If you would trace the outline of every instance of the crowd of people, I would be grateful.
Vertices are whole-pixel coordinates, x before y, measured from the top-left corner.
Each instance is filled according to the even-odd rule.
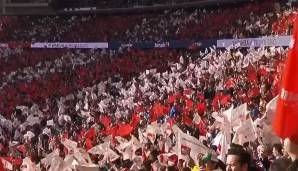
[[[286,51],[284,48],[224,50],[218,51],[212,48],[210,52],[195,54],[166,49],[141,51],[129,49],[121,55],[106,51],[97,52],[71,51],[51,62],[47,61],[41,62],[34,67],[26,67],[7,77],[7,88],[2,89],[1,101],[3,114],[8,105],[4,102],[17,101],[1,120],[1,147],[2,159],[12,164],[13,169],[34,167],[38,162],[41,170],[46,169],[60,170],[64,167],[71,168],[70,162],[76,161],[80,167],[97,167],[111,169],[151,170],[152,168],[165,169],[191,168],[195,166],[206,167],[224,167],[222,162],[216,158],[220,144],[214,142],[222,128],[218,124],[214,112],[220,113],[232,106],[236,108],[242,104],[247,103],[248,116],[260,124],[258,118],[262,118],[265,113],[267,103],[277,95],[281,70]],[[178,140],[176,132],[176,125],[184,132],[199,139],[209,150],[198,159],[189,153],[189,158],[178,158],[174,151]],[[256,154],[253,158],[258,167],[268,170],[276,152],[270,153],[271,145],[268,140],[257,138],[246,147]],[[237,147],[228,153],[238,153],[241,148]],[[42,85],[33,85],[40,80],[46,82]],[[160,156],[171,158],[166,163]],[[16,87],[15,83],[23,83],[20,87]],[[106,154],[102,152],[102,148],[110,152]],[[86,161],[77,157],[83,155]],[[133,153],[126,152],[133,149]]]
[[[284,47],[272,47],[252,48],[229,47],[225,49],[218,49],[214,47],[201,51],[197,49],[172,49],[168,48],[148,49],[121,48],[117,50],[101,49],[41,49],[19,48],[16,44],[15,48],[0,47],[0,170],[18,170],[29,171],[48,170],[52,171],[89,170],[141,170],[146,171],[181,170],[236,171],[240,170],[279,171],[295,166],[284,149],[278,137],[273,134],[271,125],[276,105],[276,97],[279,93],[281,75],[288,49]],[[295,12],[294,7],[272,1],[252,2],[241,6],[206,9],[165,11],[161,14],[137,14],[125,16],[99,16],[93,15],[61,17],[57,16],[37,17],[0,17],[0,41],[28,43],[39,41],[66,41],[81,42],[114,40],[123,42],[160,41],[177,39],[182,40],[213,38],[238,38],[271,35],[286,35],[291,33]]]
[[[193,40],[215,38],[238,38],[264,36],[279,34],[280,35],[291,32],[293,16],[297,7],[288,5],[284,2],[270,1],[253,2],[227,7],[217,7],[202,9],[203,8],[191,9],[183,9],[159,11],[152,13],[145,13],[137,14],[104,16],[98,15],[66,16],[51,16],[43,17],[35,16],[19,17],[13,16],[9,17],[11,22],[2,23],[2,31],[0,35],[1,41],[48,42],[88,42],[111,41],[118,41],[127,43],[131,43],[143,41],[158,41],[181,40]]]

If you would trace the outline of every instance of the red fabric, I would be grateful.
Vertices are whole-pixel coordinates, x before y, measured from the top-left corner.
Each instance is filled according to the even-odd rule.
[[[288,56],[283,73],[281,85],[281,90],[279,96],[276,114],[273,123],[273,127],[277,135],[284,139],[289,138],[298,145],[298,126],[297,122],[298,114],[298,68],[298,61],[298,22],[296,19],[295,21],[293,37],[293,46],[289,51]]]
[[[231,88],[235,87],[235,83],[233,78],[230,78],[225,84],[226,89],[227,88]]]
[[[266,68],[262,67],[264,68],[260,68],[259,70],[259,74],[262,76],[267,76],[268,72],[267,72]]]
[[[250,98],[258,96],[260,94],[260,90],[259,87],[255,87],[251,89],[250,89],[248,93],[248,97]]]
[[[0,171],[5,171],[2,161],[2,158],[0,156]]]
[[[188,99],[186,101],[186,108],[188,109],[192,109],[193,105],[193,101]]]
[[[197,96],[198,99],[200,100],[204,100],[204,94],[202,93],[198,93]]]
[[[133,127],[129,124],[119,124],[116,134],[116,136],[120,136],[123,137],[127,136],[131,134],[133,130]]]
[[[22,163],[22,159],[18,158],[14,158],[10,156],[8,157],[0,157],[0,159],[5,160],[12,164],[13,165],[15,165],[20,166]],[[1,162],[3,165],[2,161]]]
[[[187,114],[183,114],[183,123],[187,125],[187,126],[191,126],[192,124],[192,119],[190,119],[190,118]]]
[[[132,116],[132,120],[131,124],[134,129],[136,128],[136,127],[140,121],[140,119],[137,113],[134,113]]]
[[[228,95],[227,95],[223,97],[220,102],[222,106],[223,105],[227,105],[231,100],[231,97]]]
[[[93,147],[92,142],[93,141],[89,138],[86,139],[86,145],[85,143],[86,149],[87,151]]]
[[[17,150],[23,153],[24,154],[26,154],[26,149],[24,145],[19,145],[18,147],[17,145]]]
[[[82,140],[82,136],[83,138],[86,132],[83,128],[79,133],[78,136],[79,139],[77,140]]]
[[[256,82],[257,80],[257,73],[254,68],[250,63],[247,70],[247,76],[249,80],[249,81]]]
[[[156,102],[152,108],[152,114],[151,121],[153,122],[155,121],[163,115],[163,106],[158,102]]]
[[[104,125],[105,129],[108,129],[110,126],[111,122],[111,118],[108,116],[105,115],[100,118],[100,122]]]
[[[191,95],[193,91],[191,89],[188,89],[184,90],[183,94],[186,96],[187,95],[191,96],[189,95]]]
[[[23,160],[20,158],[15,158],[13,164],[18,166],[22,165]]]
[[[216,94],[215,98],[213,99],[212,106],[215,111],[219,111],[218,101],[222,98],[220,94]]]
[[[199,103],[197,106],[198,113],[201,117],[203,115],[206,109],[206,105],[203,103]]]
[[[117,129],[117,127],[112,127],[112,128],[102,131],[102,134],[107,135],[112,135],[113,139],[116,135]]]
[[[93,139],[95,136],[96,132],[95,128],[90,128],[87,132],[85,136],[85,138],[86,138],[89,139],[87,138]]]
[[[206,136],[207,132],[207,130],[204,122],[202,121],[200,121],[198,125],[197,123],[198,130],[199,128],[200,135]]]

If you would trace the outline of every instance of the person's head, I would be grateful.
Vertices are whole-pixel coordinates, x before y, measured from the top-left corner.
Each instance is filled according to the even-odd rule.
[[[293,161],[298,159],[298,144],[297,144],[293,141],[288,138],[287,137],[284,141],[284,149],[286,153],[290,156]]]
[[[272,152],[274,156],[274,157],[278,158],[282,156],[283,156],[283,152],[282,151],[283,149],[282,144],[274,144],[273,147],[273,151]]]
[[[210,151],[212,152],[207,153],[203,156],[203,160],[205,163],[206,168],[208,168],[208,170],[214,170],[218,168],[218,161],[219,161],[215,152],[214,151]]]
[[[250,167],[251,157],[249,153],[247,152],[242,148],[238,147],[231,147],[233,148],[229,149],[227,156],[226,167],[226,171],[248,171],[249,167]]]

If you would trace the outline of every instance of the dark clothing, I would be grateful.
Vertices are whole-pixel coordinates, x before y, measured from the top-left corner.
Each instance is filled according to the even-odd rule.
[[[261,158],[257,160],[257,165],[258,167],[263,169],[265,171],[269,171],[270,164],[271,164],[268,158],[262,159]]]
[[[285,170],[287,171],[298,171],[298,160],[294,160],[296,161],[291,162],[290,166]]]
[[[291,159],[287,157],[281,157],[281,158],[274,160],[271,165],[269,171],[283,171],[287,169],[291,163]]]

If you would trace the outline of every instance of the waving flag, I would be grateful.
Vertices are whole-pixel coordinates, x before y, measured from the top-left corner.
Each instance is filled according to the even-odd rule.
[[[276,108],[277,104],[278,96],[277,96],[271,100],[266,106],[266,110],[264,116],[260,119],[264,120],[265,123],[269,125],[273,124],[272,123],[272,120],[276,112]]]
[[[296,123],[298,116],[298,46],[297,42],[298,36],[298,21],[296,18],[294,26],[294,31],[288,55],[285,65],[282,78],[281,87],[277,104],[277,111],[273,123],[273,127],[277,135],[283,139],[288,138],[294,142],[298,144],[298,124]]]
[[[119,124],[118,129],[116,133],[117,137],[118,136],[124,137],[130,135],[133,131],[133,127],[129,124]]]
[[[0,171],[11,170],[13,170],[13,166],[11,162],[6,159],[8,158],[0,157]]]

